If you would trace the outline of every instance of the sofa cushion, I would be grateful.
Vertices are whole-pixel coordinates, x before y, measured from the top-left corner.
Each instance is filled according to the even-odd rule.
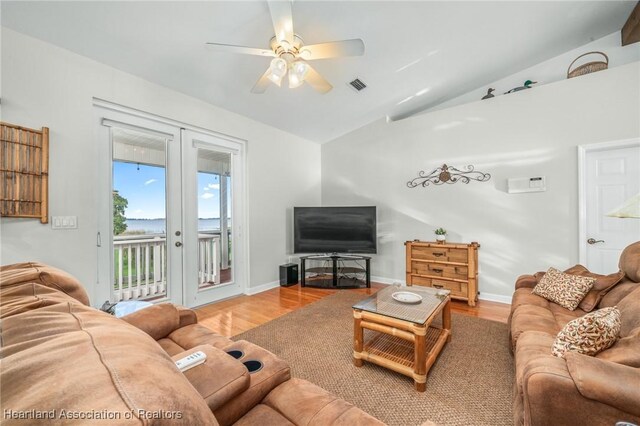
[[[624,284],[618,286],[627,286],[620,293],[625,296],[618,299],[618,308],[621,314],[621,326],[620,337],[616,343],[608,349],[595,356],[600,359],[606,360],[636,368],[640,368],[640,286],[636,283]]]
[[[627,295],[619,302],[617,306],[621,314],[622,324],[620,332],[620,336],[625,337],[630,335],[640,327],[640,287],[638,287]]]
[[[578,264],[571,268],[565,270],[565,273],[586,277],[591,277],[596,279],[596,280],[591,289],[581,302],[579,303],[579,307],[586,312],[589,312],[596,308],[606,293],[624,278],[624,272],[620,271],[607,275],[603,275],[590,272],[586,267]]]
[[[351,404],[331,394],[325,390],[311,383],[301,379],[293,378],[271,391],[264,400],[264,404],[274,409],[295,424],[312,426],[335,425],[333,426],[384,425],[380,421],[365,413]]]
[[[185,351],[185,348],[182,347],[178,345],[172,340],[168,338],[165,338],[157,340],[157,342],[162,348],[170,356],[172,356]]]
[[[570,310],[576,309],[581,300],[582,300],[593,286],[596,280],[591,277],[582,277],[564,273],[554,268],[549,269],[534,288],[532,292],[564,307]]]
[[[550,303],[548,308],[554,317],[558,328],[558,331],[564,327],[568,322],[580,317],[587,313],[579,308],[572,311],[554,303]]]
[[[530,331],[534,331],[547,334],[552,338],[556,336],[561,327],[557,323],[552,313],[549,309],[543,307],[531,305],[522,305],[515,310],[512,314],[511,321],[511,338],[512,350],[514,350],[521,334]]]
[[[601,352],[596,355],[597,358],[632,367],[640,368],[640,327],[635,329],[634,329],[632,333],[624,337],[618,339],[615,344],[608,349]]]
[[[513,294],[512,298],[511,307],[512,312],[521,306],[526,305],[538,306],[544,308],[548,308],[550,302],[546,299],[536,294],[532,293],[531,288],[523,287],[517,289]]]
[[[38,283],[43,285],[60,291],[70,296],[74,299],[87,306],[90,304],[88,295],[80,282],[74,277],[68,273],[54,267],[35,262],[25,262],[0,267],[0,286],[7,287],[28,282],[33,283]]]
[[[515,351],[515,377],[517,385],[521,385],[521,380],[524,376],[527,370],[542,369],[546,366],[556,366],[559,370],[565,364],[564,360],[553,357],[550,353],[550,349],[554,341],[554,336],[548,334],[543,332],[529,331],[522,334],[519,339],[517,348]]]
[[[598,308],[610,307],[618,305],[622,299],[636,290],[640,288],[640,284],[632,281],[625,277],[620,283],[615,286],[604,296],[599,304]]]
[[[619,336],[621,324],[620,319],[620,311],[615,307],[610,307],[591,312],[581,317],[570,321],[558,334],[553,344],[551,352],[554,356],[561,357],[568,351],[576,352],[592,356],[613,345]]]
[[[253,426],[257,425],[264,426],[293,426],[295,425],[275,410],[268,406],[263,404],[258,404],[250,411],[234,424],[234,426]]]
[[[201,345],[208,344],[218,348],[223,348],[227,346],[233,341],[216,333],[204,326],[196,323],[179,328],[167,336],[170,339],[185,350]]]
[[[2,302],[0,306],[0,318],[4,318],[46,306],[50,306],[62,303],[79,303],[77,300],[68,295],[57,290],[35,282],[33,283],[21,283],[6,287],[0,287],[0,298]]]
[[[619,267],[625,274],[629,279],[635,282],[640,282],[640,240],[626,247],[623,251],[620,257],[619,262]]]

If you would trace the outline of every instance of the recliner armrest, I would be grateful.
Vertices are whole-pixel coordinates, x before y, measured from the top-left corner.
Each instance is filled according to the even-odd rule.
[[[515,288],[516,290],[520,288],[533,288],[537,284],[538,280],[535,275],[522,275],[517,278],[517,279],[515,283]]]
[[[197,316],[194,310],[185,307],[180,305],[174,305],[178,311],[179,315],[179,329],[188,325],[195,324],[198,322]]]
[[[183,308],[179,309],[178,307],[170,303],[162,303],[145,308],[120,318],[121,319],[149,334],[153,339],[158,340],[164,338],[176,330],[184,326],[189,324],[192,319],[188,312],[182,313],[182,311],[191,311]],[[196,317],[192,310],[193,316]]]
[[[570,352],[565,354],[568,369],[580,394],[587,398],[601,402],[636,416],[640,416],[640,369],[577,353]]]
[[[191,354],[198,351],[203,351],[207,355],[206,362],[183,372],[185,376],[203,398],[212,411],[216,410],[249,388],[250,384],[250,377],[249,372],[242,362],[234,358],[222,350],[209,345],[200,345],[172,357],[174,362]]]

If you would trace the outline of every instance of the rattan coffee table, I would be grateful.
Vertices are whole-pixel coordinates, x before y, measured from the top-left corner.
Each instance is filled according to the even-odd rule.
[[[391,286],[353,305],[354,323],[354,346],[353,361],[355,366],[361,367],[364,361],[370,362],[413,378],[416,390],[422,392],[426,390],[427,374],[446,342],[451,340],[450,291],[446,290],[414,286],[409,287]],[[415,304],[407,304],[396,301],[391,294],[400,291],[408,291],[422,296],[422,302]],[[442,313],[442,325],[437,327],[431,324],[436,317]]]

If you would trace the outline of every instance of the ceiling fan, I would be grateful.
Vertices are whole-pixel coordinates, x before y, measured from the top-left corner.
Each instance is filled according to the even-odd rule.
[[[364,54],[364,42],[360,39],[353,39],[309,45],[304,45],[303,41],[293,30],[292,14],[290,1],[267,1],[270,11],[275,32],[275,36],[271,38],[269,49],[256,48],[216,43],[205,43],[212,49],[218,51],[273,57],[269,67],[252,88],[250,92],[259,94],[264,93],[270,83],[281,86],[284,76],[288,77],[289,88],[299,87],[305,82],[317,91],[324,94],[330,91],[333,86],[313,68],[306,61],[348,56],[360,56]]]

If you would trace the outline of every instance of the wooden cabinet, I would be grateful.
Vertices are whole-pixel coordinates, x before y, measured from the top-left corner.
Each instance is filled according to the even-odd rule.
[[[447,289],[451,291],[451,298],[461,300],[466,300],[470,306],[475,306],[478,292],[478,250],[480,246],[476,241],[469,244],[455,243],[443,243],[420,241],[409,241],[405,242],[406,250],[406,282],[408,286],[416,285]]]

